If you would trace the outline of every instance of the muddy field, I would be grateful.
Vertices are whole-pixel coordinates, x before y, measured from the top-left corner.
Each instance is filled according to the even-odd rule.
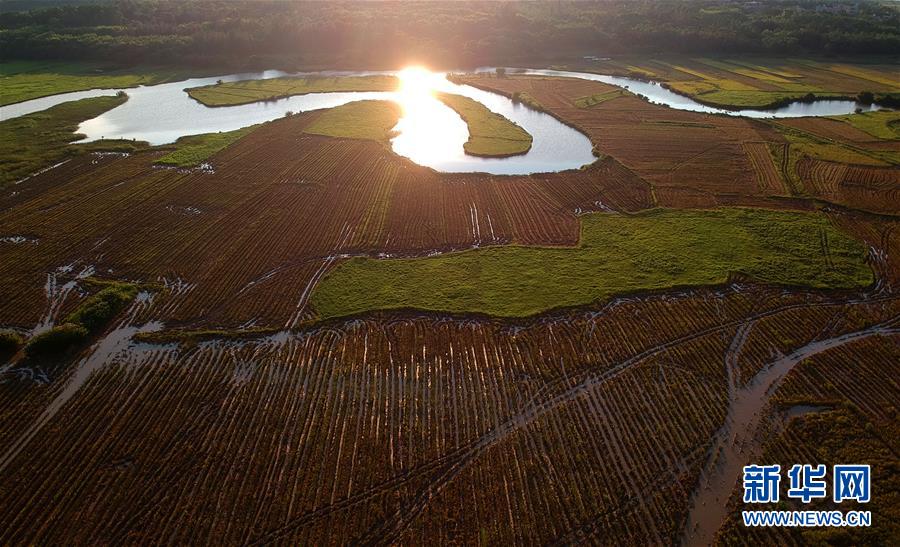
[[[573,79],[485,78],[477,84],[509,94],[525,91],[553,115],[587,133],[602,157],[584,170],[527,176],[439,173],[394,155],[383,143],[304,134],[319,113],[302,114],[264,125],[210,159],[211,171],[155,167],[160,152],[78,156],[0,194],[0,325],[27,335],[62,319],[92,292],[89,278],[141,283],[139,296],[93,344],[54,367],[0,365],[0,544],[128,544],[152,542],[237,544],[546,543],[650,544],[769,541],[792,544],[812,539],[797,530],[751,534],[736,521],[739,467],[761,458],[831,464],[862,457],[831,445],[825,423],[839,423],[841,438],[873,455],[875,485],[897,483],[900,314],[900,243],[897,165],[858,165],[804,156],[775,123],[673,111],[627,95],[582,102],[614,88]],[[725,285],[635,294],[519,320],[400,311],[319,322],[308,298],[323,275],[349,256],[419,256],[492,244],[575,245],[579,236],[579,215],[590,212],[736,205],[823,212],[836,227],[865,244],[877,282],[862,291],[845,292],[759,285],[737,274]],[[847,532],[852,543],[897,537],[897,499],[875,490],[872,530]],[[871,142],[852,130],[824,124],[815,134],[864,148]],[[880,140],[870,149],[885,151],[893,141]]]

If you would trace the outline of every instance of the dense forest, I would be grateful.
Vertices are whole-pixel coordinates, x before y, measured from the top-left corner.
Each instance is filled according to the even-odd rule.
[[[599,2],[349,2],[120,0],[92,3],[38,1],[39,8],[22,11],[23,1],[5,1],[0,7],[0,55],[5,59],[61,59],[201,65],[251,66],[266,61],[285,66],[374,66],[414,60],[440,65],[461,66],[505,62],[561,59],[579,55],[684,53],[688,54],[843,55],[896,54],[900,49],[900,8],[893,2],[779,0],[738,2],[726,0],[614,0]]]

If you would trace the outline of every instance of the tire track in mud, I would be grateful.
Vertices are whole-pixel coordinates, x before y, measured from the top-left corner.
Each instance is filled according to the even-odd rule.
[[[743,467],[762,452],[763,441],[755,437],[765,414],[770,399],[786,375],[799,363],[822,352],[873,336],[891,336],[900,335],[900,315],[886,321],[860,330],[821,340],[815,340],[770,363],[754,376],[752,380],[740,389],[729,389],[729,408],[726,420],[716,437],[717,441],[713,447],[695,490],[681,544],[690,546],[711,545],[717,532],[728,513],[728,502]],[[747,331],[742,327],[736,335],[732,345],[735,351],[726,356],[726,367],[731,368],[729,362],[737,359],[736,353],[746,339]]]
[[[748,325],[760,319],[793,310],[861,304],[865,306],[874,302],[896,300],[899,296],[881,295],[857,300],[795,303],[774,308],[749,316],[700,329],[649,348],[603,371],[589,371],[573,374],[564,374],[541,385],[524,404],[521,410],[481,436],[410,473],[396,476],[384,483],[338,502],[301,515],[282,527],[259,536],[249,542],[252,546],[273,542],[310,523],[334,512],[348,508],[383,493],[393,485],[405,484],[410,479],[428,475],[432,471],[434,477],[419,489],[413,500],[396,511],[387,519],[375,525],[363,537],[357,538],[353,542],[365,544],[388,544],[396,541],[435,496],[473,461],[490,448],[529,425],[542,416],[616,378],[649,358],[678,346],[712,334],[737,327],[744,341],[750,332]]]
[[[125,322],[109,332],[106,336],[93,346],[91,353],[80,362],[71,377],[67,380],[64,388],[50,403],[37,419],[8,446],[0,458],[0,471],[1,473],[32,439],[78,391],[87,381],[93,372],[108,363],[111,358],[127,349],[133,336],[138,333],[151,332],[162,328],[162,323],[156,322],[150,322],[139,327],[131,326]],[[137,312],[131,311],[129,315]]]

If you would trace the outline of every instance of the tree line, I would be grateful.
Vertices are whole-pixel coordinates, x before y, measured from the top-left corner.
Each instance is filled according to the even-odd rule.
[[[367,2],[363,1],[303,2],[268,0],[241,2],[214,0],[116,0],[86,4],[66,2],[48,6],[45,0],[39,9],[0,12],[0,56],[5,59],[64,59],[199,65],[251,66],[265,60],[284,65],[373,66],[415,61],[452,66],[562,59],[580,55],[680,53],[702,55],[728,54],[801,55],[888,55],[900,52],[900,8],[881,2],[787,0],[749,1],[707,0],[614,0],[587,2]]]

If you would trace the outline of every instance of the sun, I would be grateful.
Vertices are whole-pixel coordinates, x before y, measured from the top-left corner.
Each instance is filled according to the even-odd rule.
[[[398,76],[400,80],[400,93],[407,95],[420,95],[430,94],[434,86],[433,82],[434,74],[425,68],[418,66],[413,66],[405,68],[399,72]]]

